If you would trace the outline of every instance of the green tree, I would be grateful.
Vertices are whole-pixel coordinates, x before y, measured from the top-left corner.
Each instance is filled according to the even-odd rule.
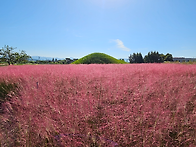
[[[15,52],[14,56],[15,54],[15,63],[21,63],[19,64],[25,63],[29,62],[28,61],[31,57],[30,56],[26,54],[24,50],[23,49],[20,53],[16,52]]]
[[[172,54],[167,53],[165,56],[164,61],[173,61],[173,57]]]
[[[14,53],[15,54],[13,51],[15,49],[13,47],[9,47],[8,44],[6,47],[6,45],[1,49],[0,50],[0,58],[1,62],[7,62],[9,65],[14,63],[15,57]]]
[[[10,64],[19,63],[26,63],[31,57],[26,54],[25,51],[22,50],[20,53],[16,52],[14,52],[14,50],[15,48],[4,45],[6,46],[2,47],[2,49],[0,49],[0,61],[3,62],[7,62],[10,66]]]
[[[137,61],[135,62],[140,63],[144,63],[144,61],[143,57],[141,53],[137,53]]]
[[[163,55],[162,54],[158,54],[160,53],[155,51],[153,53],[152,51],[147,53],[149,54],[144,57],[144,62],[147,63],[160,63],[164,62]]]
[[[132,53],[134,54],[130,54],[129,59],[130,63],[144,63],[144,61],[143,57],[141,53]]]

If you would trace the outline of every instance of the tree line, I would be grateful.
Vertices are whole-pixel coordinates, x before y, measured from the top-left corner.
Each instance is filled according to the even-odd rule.
[[[27,55],[25,51],[23,50],[20,52],[15,52],[14,50],[15,48],[6,45],[0,49],[0,62],[6,62],[8,65],[13,64],[23,64],[27,63],[38,64],[69,64],[77,60],[78,59],[74,59],[66,58],[63,60],[58,60],[53,58],[50,62],[50,60],[46,61],[42,60],[34,61],[32,60],[31,56]],[[173,57],[172,54],[167,53],[166,55],[162,54],[161,54],[157,51],[150,51],[152,52],[148,52],[148,54],[143,57],[141,53],[136,53],[130,54],[129,58],[129,62],[132,63],[162,63],[165,61],[173,61]]]
[[[76,59],[66,58],[62,60],[57,60],[59,59],[52,58],[52,60],[42,60],[30,61],[30,63],[35,64],[70,64],[75,61],[79,59]]]
[[[24,64],[28,63],[35,64],[69,64],[77,60],[78,59],[74,59],[66,58],[63,60],[58,60],[53,58],[52,60],[40,60],[32,61],[34,60],[30,57],[32,56],[27,55],[25,51],[23,50],[20,52],[16,52],[13,50],[17,48],[15,48],[11,47],[7,45],[6,45],[0,49],[0,63],[7,63],[8,65],[15,64]]]
[[[27,55],[25,51],[23,50],[20,52],[14,52],[14,50],[15,48],[7,46],[9,45],[4,45],[6,46],[2,47],[2,49],[0,49],[0,62],[4,62],[8,63],[8,65],[17,63],[22,64],[27,63],[31,57],[32,56]]]
[[[150,51],[152,52],[148,52],[148,54],[143,57],[141,53],[136,53],[130,54],[129,58],[129,62],[132,63],[163,63],[165,61],[173,61],[173,57],[172,54],[167,53],[166,55],[162,54],[161,54],[157,51]]]

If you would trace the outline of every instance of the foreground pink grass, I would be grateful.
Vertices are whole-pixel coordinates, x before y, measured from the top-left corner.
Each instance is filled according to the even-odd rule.
[[[196,122],[195,108],[196,98],[196,65],[166,64],[137,64],[133,65],[32,65],[0,67],[0,81],[17,84],[17,90],[7,95],[12,99],[1,104],[0,124],[1,128],[0,133],[1,146],[196,146],[195,122]]]

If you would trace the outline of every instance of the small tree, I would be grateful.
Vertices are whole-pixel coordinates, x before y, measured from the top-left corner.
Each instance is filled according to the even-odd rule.
[[[143,57],[141,53],[137,53],[137,63],[144,63],[144,61]]]
[[[26,54],[25,51],[22,50],[21,53],[16,52],[12,51],[16,48],[10,47],[5,45],[1,50],[0,48],[0,61],[3,62],[7,62],[10,66],[10,64],[19,63],[25,63],[27,62],[29,58],[32,58]]]
[[[165,56],[164,61],[173,61],[173,57],[172,54],[167,53]]]
[[[0,51],[0,58],[2,62],[7,62],[9,65],[14,63],[15,57],[14,53],[15,55],[14,51],[13,53],[14,48],[10,47],[7,45],[8,46],[4,46]]]
[[[159,52],[154,51],[153,53],[152,51],[147,53],[149,54],[144,57],[144,61],[147,63],[160,63],[164,62],[164,60],[161,54],[159,54]]]
[[[143,57],[141,53],[132,53],[134,54],[130,54],[129,59],[130,63],[144,63],[144,61]]]
[[[14,55],[15,55],[15,63],[27,63],[28,61],[31,57],[30,56],[26,54],[24,50],[22,50],[21,53],[16,52]]]

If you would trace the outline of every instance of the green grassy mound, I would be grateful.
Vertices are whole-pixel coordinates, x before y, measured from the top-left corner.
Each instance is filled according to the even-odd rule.
[[[94,53],[90,54],[81,58],[78,60],[72,63],[73,64],[126,64],[126,62],[122,60],[119,60],[106,54],[102,53]]]

